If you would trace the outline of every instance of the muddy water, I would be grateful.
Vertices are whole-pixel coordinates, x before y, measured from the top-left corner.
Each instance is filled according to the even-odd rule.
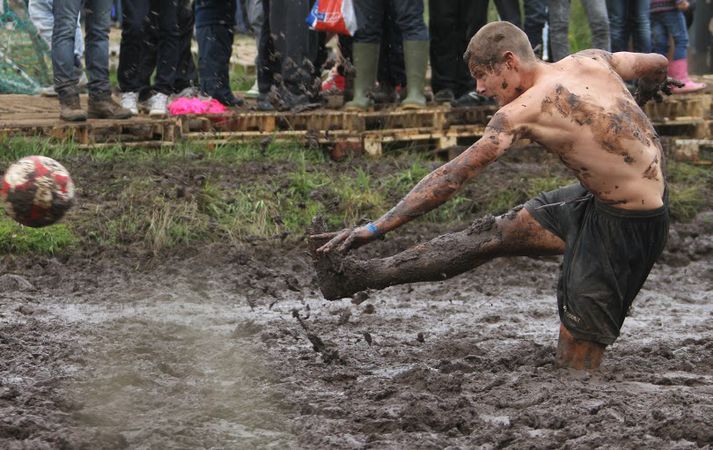
[[[148,267],[121,260],[69,261],[5,266],[3,272],[20,278],[0,278],[0,448],[139,448],[520,448],[696,448],[713,444],[713,239],[696,226],[674,232],[669,248],[639,296],[618,340],[608,351],[602,368],[597,374],[577,374],[553,368],[558,322],[554,294],[559,260],[517,258],[497,261],[450,281],[402,286],[371,293],[358,304],[348,299],[327,303],[318,294],[304,249],[203,250],[191,256]]]

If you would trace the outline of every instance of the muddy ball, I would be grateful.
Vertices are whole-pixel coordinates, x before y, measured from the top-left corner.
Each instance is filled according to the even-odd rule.
[[[42,156],[28,156],[11,165],[4,174],[0,196],[3,201],[8,215],[22,225],[33,227],[41,227],[53,224],[61,218],[72,205],[74,201],[74,186],[69,173],[61,164],[50,158]]]

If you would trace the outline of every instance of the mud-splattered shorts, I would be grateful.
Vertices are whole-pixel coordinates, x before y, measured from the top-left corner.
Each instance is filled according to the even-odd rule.
[[[560,319],[573,336],[579,339],[593,341],[606,345],[612,344],[618,336],[625,317],[633,300],[639,291],[666,243],[669,223],[668,196],[664,194],[664,205],[658,209],[647,211],[633,211],[616,208],[596,200],[591,193],[578,183],[539,195],[525,204],[525,208],[542,226],[562,239],[566,245],[557,294]]]

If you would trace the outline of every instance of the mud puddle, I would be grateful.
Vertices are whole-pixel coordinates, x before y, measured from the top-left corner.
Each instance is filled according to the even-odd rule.
[[[608,351],[602,369],[596,374],[576,374],[553,368],[558,323],[555,295],[559,259],[502,259],[446,282],[394,287],[352,300],[324,301],[316,291],[308,259],[301,248],[279,252],[261,249],[244,254],[201,252],[191,257],[140,270],[110,260],[86,265],[70,262],[12,269],[17,280],[6,279],[0,292],[0,448],[17,449],[68,448],[205,449],[278,448],[699,448],[713,443],[713,314],[711,252],[693,251],[683,236],[676,252],[668,252],[649,278],[622,330],[622,336]],[[707,234],[689,242],[711,241]]]

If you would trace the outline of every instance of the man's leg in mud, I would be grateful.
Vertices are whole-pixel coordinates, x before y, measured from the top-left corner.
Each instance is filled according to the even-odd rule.
[[[488,216],[478,220],[465,230],[440,236],[390,257],[365,260],[358,260],[352,257],[343,258],[333,254],[315,257],[315,265],[321,290],[326,299],[335,299],[345,297],[366,289],[382,289],[389,286],[407,283],[442,280],[461,274],[497,257],[508,256],[533,256],[561,254],[564,250],[564,241],[544,228],[523,208],[517,208],[499,217]]]
[[[597,369],[600,365],[606,346],[596,342],[577,339],[571,334],[562,323],[560,327],[558,346],[556,357],[556,366],[562,368],[568,368],[580,370],[590,370]]]

